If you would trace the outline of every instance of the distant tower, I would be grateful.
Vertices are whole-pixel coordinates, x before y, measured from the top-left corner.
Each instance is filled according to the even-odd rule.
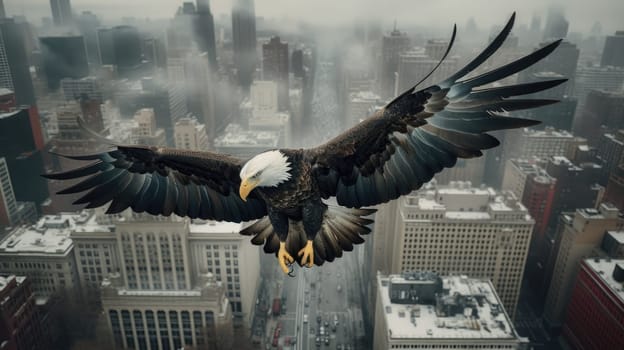
[[[232,12],[232,22],[233,44],[235,66],[238,72],[238,83],[246,90],[250,87],[255,69],[257,59],[256,52],[256,29],[254,4],[253,0],[235,0]]]
[[[72,18],[72,14],[70,0],[50,0],[50,5],[51,7],[54,24],[60,26],[67,25],[71,24],[73,20]]]
[[[268,43],[263,44],[262,50],[263,52],[263,80],[271,80],[277,82],[278,86],[278,106],[279,110],[287,110],[289,107],[289,68],[288,45],[286,42],[281,42],[279,36],[273,36]]]
[[[388,98],[394,96],[395,75],[398,71],[399,63],[399,56],[408,50],[410,45],[410,40],[406,34],[397,30],[395,22],[395,28],[390,34],[383,37],[382,44],[382,54],[378,77],[379,83],[379,95],[383,98]]]
[[[0,0],[0,19],[6,18],[6,14],[3,2],[3,0]]]
[[[567,37],[568,27],[569,29],[569,23],[564,16],[562,8],[553,7],[549,9],[549,10],[544,29],[543,40],[558,39]]]
[[[7,88],[14,91],[17,105],[23,105],[34,106],[36,102],[32,80],[26,52],[23,27],[16,23],[11,19],[0,19],[0,81],[1,87]]]
[[[216,47],[215,41],[214,20],[213,16],[210,10],[209,0],[197,0],[197,12],[196,10],[197,15],[195,19],[195,26],[194,26],[197,45],[200,52],[207,52],[210,65],[213,70],[217,70]]]
[[[601,62],[601,66],[607,66],[624,67],[624,31],[618,31],[613,35],[607,36],[602,56]]]
[[[43,69],[47,80],[48,88],[55,91],[59,88],[61,79],[66,78],[81,78],[86,77],[89,73],[88,64],[88,60],[83,36],[58,36],[54,37],[44,37],[40,38],[40,46],[42,51],[43,61]]]

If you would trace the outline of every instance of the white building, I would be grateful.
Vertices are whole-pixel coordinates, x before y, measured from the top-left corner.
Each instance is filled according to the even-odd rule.
[[[137,123],[135,128],[132,129],[132,141],[136,144],[144,144],[154,146],[166,146],[166,137],[164,129],[160,128],[157,128],[154,110],[151,108],[142,108],[135,113],[134,120]]]
[[[253,109],[253,116],[256,117],[270,116],[276,114],[278,111],[278,84],[274,81],[254,81],[250,88],[250,96]]]
[[[174,140],[176,148],[200,151],[205,151],[209,149],[209,143],[205,125],[200,123],[195,118],[185,117],[176,121],[174,128]]]
[[[30,226],[24,225],[16,228],[0,241],[0,262],[3,272],[18,275],[27,276],[32,282],[33,291],[38,300],[43,302],[53,295],[67,291],[71,291],[73,295],[79,295],[80,288],[78,271],[75,260],[72,241],[70,235],[76,226],[86,221],[90,217],[85,213],[80,214],[65,214],[44,216],[34,225]]]
[[[380,96],[375,94],[371,91],[360,91],[358,92],[350,93],[349,97],[349,101],[347,107],[347,114],[346,127],[350,127],[358,123],[369,116],[370,109],[381,102]]]
[[[541,160],[537,158],[532,158],[528,159],[509,159],[506,163],[502,185],[502,190],[510,191],[514,193],[515,197],[521,200],[523,199],[525,187],[527,181],[527,177],[531,175],[542,176],[551,180],[552,181],[556,181],[545,171],[546,160]]]
[[[217,349],[222,350],[231,349],[233,333],[231,311],[221,282],[217,281],[209,274],[201,276],[196,287],[192,289],[181,291],[130,290],[125,288],[118,275],[113,275],[102,282],[102,306],[112,338],[116,348],[129,349],[179,349],[185,346],[201,349]]]
[[[199,276],[209,273],[213,274],[217,280],[222,282],[236,321],[245,325],[251,325],[259,279],[259,247],[252,245],[246,237],[240,235],[241,224],[206,221],[191,221],[176,216],[166,217],[141,214],[125,211],[117,215],[93,215],[81,226],[77,226],[70,236],[74,241],[78,270],[81,276],[81,282],[85,291],[92,291],[109,273],[120,272],[119,280],[127,290],[146,291],[187,291],[196,287]]]
[[[424,272],[413,272],[400,275],[377,276],[377,296],[373,350],[400,349],[529,349],[529,340],[518,335],[495,290],[490,281],[455,275],[447,277],[441,277],[434,273]]]
[[[452,182],[446,186],[439,186],[433,181],[398,201],[392,231],[375,225],[375,232],[385,232],[388,238],[383,244],[385,252],[381,254],[391,260],[384,262],[386,272],[378,267],[373,267],[385,273],[399,273],[407,271],[436,271],[444,275],[461,274],[491,280],[510,314],[514,316],[518,299],[534,221],[530,216],[526,208],[509,192],[500,193],[485,187],[475,188],[464,182]]]
[[[243,158],[247,157],[250,158],[266,150],[278,148],[284,146],[279,142],[282,135],[277,131],[256,131],[244,130],[239,124],[229,124],[223,133],[215,139],[214,146],[217,152],[229,154]]]

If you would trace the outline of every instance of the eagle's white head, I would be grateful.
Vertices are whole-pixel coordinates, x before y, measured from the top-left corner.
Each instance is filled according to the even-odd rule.
[[[245,200],[250,192],[256,187],[274,187],[290,179],[292,174],[288,173],[291,169],[288,157],[278,150],[273,150],[262,153],[255,156],[245,163],[240,173],[241,183],[239,191],[240,197]]]

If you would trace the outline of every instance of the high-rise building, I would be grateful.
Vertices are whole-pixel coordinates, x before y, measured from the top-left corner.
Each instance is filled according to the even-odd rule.
[[[35,106],[36,102],[28,58],[25,46],[25,35],[22,27],[12,19],[5,18],[0,21],[0,82],[3,88],[7,88],[14,91],[17,105]],[[8,78],[10,75],[10,85]]]
[[[98,39],[97,30],[101,25],[100,21],[96,15],[89,11],[84,11],[75,18],[76,26],[84,38],[86,51],[89,63],[99,67],[100,61],[98,46]]]
[[[136,123],[136,127],[132,129],[132,143],[137,144],[164,147],[167,145],[167,141],[164,129],[158,128],[155,116],[154,110],[150,108],[142,108],[135,113],[134,120]]]
[[[37,220],[38,215],[36,207],[33,202],[19,202],[16,200],[9,172],[5,158],[0,158],[0,227],[5,226],[15,226],[22,223],[33,222]]]
[[[488,280],[473,278],[467,276],[451,275],[443,277],[431,272],[406,272],[401,275],[376,275],[377,293],[373,346],[373,350],[400,349],[438,349],[447,350],[464,348],[481,349],[515,349],[520,350],[528,348],[529,339],[521,337],[516,331],[511,320],[502,304],[492,283]]]
[[[132,26],[124,25],[120,26],[112,27],[113,52],[114,50],[115,63],[119,75],[123,77],[135,77],[140,70],[142,61],[141,42],[141,37],[137,28]]]
[[[581,259],[588,256],[595,248],[599,247],[606,232],[610,230],[624,230],[624,217],[617,208],[609,204],[604,203],[597,209],[578,209],[573,213],[566,213],[561,216],[559,228],[555,241],[554,254],[547,268],[546,280],[550,280],[550,284],[545,301],[544,318],[548,325],[554,327],[562,326],[565,317],[565,313],[572,293],[574,281]]]
[[[50,297],[67,293],[72,297],[80,295],[80,287],[78,271],[76,267],[72,241],[69,236],[77,223],[87,219],[86,214],[61,214],[44,216],[34,225],[25,225],[15,228],[0,241],[0,262],[3,272],[18,275],[28,276],[32,283],[32,288],[37,299],[44,302]]]
[[[210,9],[210,5],[208,0],[196,0],[196,10],[197,8],[195,23],[195,39],[197,43],[198,49],[201,52],[206,52],[211,69],[214,71],[218,71],[215,38],[214,19]]]
[[[114,345],[120,349],[135,349],[139,348],[156,350],[177,349],[184,347],[203,348],[224,350],[232,348],[232,339],[233,335],[232,316],[222,283],[214,280],[211,273],[201,277],[196,288],[184,291],[158,290],[129,290],[124,287],[118,275],[109,276],[102,284],[102,306]]]
[[[71,7],[70,0],[50,0],[50,3],[54,24],[58,26],[70,26],[73,22],[72,10]]]
[[[37,130],[33,128],[30,114],[28,109],[20,109],[15,111],[0,114],[0,156],[5,158],[11,177],[11,181],[15,195],[18,201],[34,202],[39,205],[48,198],[47,181],[40,176],[44,171],[43,166],[42,151],[37,148],[37,135],[34,135]]]
[[[584,108],[587,95],[593,90],[602,90],[615,92],[620,91],[624,85],[624,67],[618,67],[608,66],[604,67],[596,66],[581,66],[578,67],[576,74],[574,95],[578,100],[577,111],[582,112]]]
[[[209,140],[212,141],[217,134],[224,129],[228,122],[226,118],[219,118],[217,115],[216,101],[217,77],[217,73],[211,71],[208,56],[206,52],[202,53],[193,52],[186,57],[185,64],[185,77],[187,106],[190,113],[197,117],[202,124],[205,124]]]
[[[248,89],[252,82],[257,63],[256,42],[256,24],[254,0],[235,0],[232,11],[232,30],[234,58],[234,62],[237,72],[238,82],[244,89]]]
[[[601,62],[601,66],[611,66],[620,67],[624,68],[624,31],[616,31],[615,35],[610,35],[606,37],[605,46],[602,55]]]
[[[61,79],[60,84],[64,99],[67,101],[85,99],[103,101],[104,97],[103,85],[100,78],[92,76],[77,79],[71,78],[67,78]]]
[[[549,96],[553,97],[553,94],[572,96],[574,92],[574,83],[580,51],[576,45],[567,41],[563,41],[551,54],[538,62],[519,73],[518,77],[518,81],[522,83],[528,82],[532,82],[539,78],[539,74],[549,73],[547,72],[555,73],[569,80],[568,82],[557,87],[549,91],[538,94],[540,96]],[[549,44],[553,40],[548,40],[541,43],[536,49],[541,48]],[[557,39],[562,38],[560,35]]]
[[[583,138],[577,137],[573,134],[564,130],[557,130],[551,127],[546,127],[544,130],[524,129],[520,132],[515,132],[510,134],[506,144],[504,146],[504,159],[521,158],[525,159],[534,158],[546,159],[555,156],[567,156],[572,149],[581,144],[585,144],[588,142]]]
[[[393,95],[397,95],[410,88],[417,82],[429,74],[439,62],[439,58],[437,58],[439,54],[437,46],[435,48],[415,50],[404,52],[399,55],[398,69],[396,86],[393,86]],[[422,87],[430,86],[450,76],[458,70],[458,62],[456,57],[447,57],[437,69],[431,75],[421,83]]]
[[[264,151],[282,147],[279,141],[282,135],[277,131],[256,131],[246,130],[237,124],[229,124],[225,129],[222,134],[217,137],[214,142],[215,149],[219,152],[233,155],[242,158],[250,158]]]
[[[384,255],[390,257],[386,268],[391,274],[409,271],[437,271],[442,274],[459,274],[490,279],[496,287],[507,310],[514,316],[518,298],[534,222],[527,210],[511,192],[499,193],[490,188],[473,188],[470,183],[454,182],[447,186],[440,186],[431,181],[419,190],[399,200],[392,230],[380,228],[375,224],[375,231],[381,230],[388,235]],[[381,269],[375,265],[376,271]]]
[[[568,31],[569,23],[564,16],[562,8],[556,7],[551,7],[548,12],[545,24],[543,36],[543,40],[566,38]]]
[[[614,349],[624,344],[624,259],[617,260],[596,258],[582,260],[576,281],[572,291],[562,332],[566,343],[573,349]]]
[[[396,79],[396,75],[399,70],[400,55],[408,50],[410,45],[410,40],[406,33],[403,33],[395,29],[387,35],[383,36],[381,52],[382,52],[378,76],[379,86],[379,94],[383,99],[394,97]]]
[[[3,0],[0,0],[0,19],[2,19],[6,18],[6,14],[5,9],[3,2]]]
[[[602,172],[599,181],[600,184],[605,186],[608,181],[610,174],[618,167],[620,160],[624,154],[624,129],[620,129],[615,132],[602,134],[597,151],[597,156],[603,164]]]
[[[29,278],[22,276],[9,275],[0,277],[0,341],[2,341],[2,349],[12,350],[13,349],[43,349],[48,345],[44,330],[42,329],[41,316],[37,309],[35,298],[31,288],[31,282]]]
[[[272,36],[269,42],[262,45],[262,64],[263,80],[276,81],[278,86],[278,106],[279,110],[289,110],[289,66],[288,43],[281,41],[279,36]]]
[[[261,81],[255,80],[252,84],[250,90],[250,97],[252,109],[252,117],[272,116],[278,112],[278,83],[274,81]]]
[[[604,196],[604,200],[612,203],[621,210],[624,211],[624,156],[622,156],[619,161],[617,167],[612,170],[608,180],[607,185]]]
[[[347,107],[347,115],[346,126],[349,127],[358,123],[362,120],[366,118],[370,115],[371,108],[381,103],[380,97],[371,91],[360,91],[358,92],[353,92],[349,94],[349,99]]]
[[[207,221],[190,221],[176,216],[168,218],[133,213],[127,211],[115,216],[101,214],[103,210],[94,215],[90,215],[71,235],[75,247],[76,263],[81,278],[80,282],[83,290],[96,289],[100,281],[112,272],[119,272],[125,290],[141,292],[169,290],[183,294],[194,289],[204,274],[211,273],[224,285],[236,322],[251,326],[254,311],[256,294],[259,283],[259,248],[248,243],[245,237],[238,234],[242,224],[222,223]]]
[[[39,39],[42,53],[43,65],[43,70],[47,81],[48,89],[55,90],[59,88],[61,79],[66,78],[71,78],[78,79],[88,76],[89,72],[88,62],[83,36],[56,36],[54,37],[42,37]]]
[[[186,117],[178,119],[174,126],[174,132],[175,148],[201,151],[205,151],[209,149],[210,145],[207,137],[205,125],[200,123],[195,118]]]
[[[601,90],[591,90],[587,96],[583,110],[579,116],[575,121],[574,130],[577,135],[587,138],[589,144],[593,146],[597,146],[602,134],[615,131],[624,128],[624,119],[620,117],[624,112],[624,92],[612,92]]]

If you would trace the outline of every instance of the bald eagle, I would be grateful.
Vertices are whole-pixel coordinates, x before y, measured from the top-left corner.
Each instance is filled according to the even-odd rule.
[[[414,86],[397,97],[373,115],[324,144],[310,149],[276,149],[263,152],[246,161],[223,154],[145,146],[113,144],[109,151],[88,155],[63,155],[68,158],[92,162],[85,166],[65,172],[46,174],[49,179],[66,179],[85,178],[80,182],[59,192],[65,194],[89,191],[75,202],[90,208],[98,207],[110,202],[106,213],[118,213],[130,207],[133,211],[166,216],[173,214],[186,217],[237,222],[256,221],[241,231],[242,235],[252,235],[252,244],[263,245],[265,253],[275,253],[281,268],[286,273],[294,262],[309,267],[333,260],[364,241],[361,236],[370,232],[371,219],[365,218],[375,211],[365,208],[390,201],[417,189],[443,169],[454,166],[458,158],[480,157],[483,150],[495,147],[500,143],[488,131],[533,126],[539,121],[506,116],[508,111],[537,107],[556,102],[552,100],[509,98],[541,91],[564,83],[564,79],[503,86],[487,86],[527,68],[552,52],[561,41],[556,41],[514,62],[472,77],[466,77],[497,51],[512,29],[515,13],[500,33],[478,56],[457,72],[440,83],[418,90]],[[457,33],[454,26],[450,43],[438,67],[449,53]],[[334,196],[338,205],[328,205],[327,200]]]

